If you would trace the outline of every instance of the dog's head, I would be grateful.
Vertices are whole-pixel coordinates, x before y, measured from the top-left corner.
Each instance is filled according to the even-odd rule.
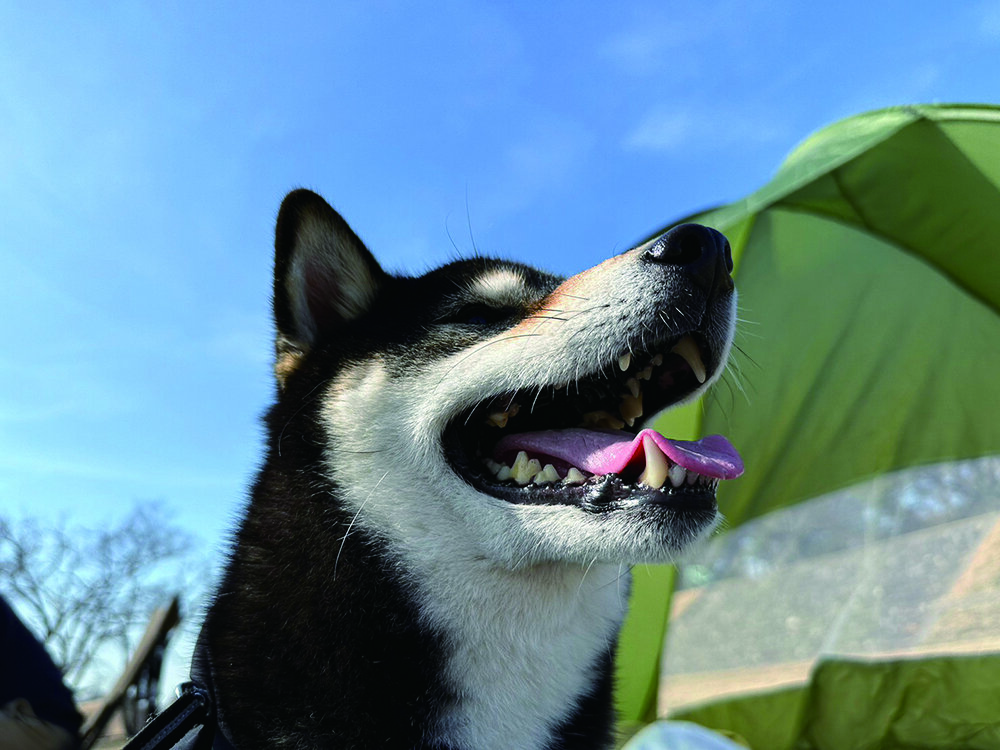
[[[481,258],[454,262],[417,278],[387,275],[339,215],[313,192],[297,191],[286,197],[277,222],[274,301],[279,399],[289,420],[271,427],[284,433],[296,430],[295,420],[309,419],[322,438],[324,472],[356,524],[401,549],[471,557],[513,567],[551,561],[662,562],[711,527],[716,518],[715,485],[742,472],[739,458],[723,437],[687,444],[640,429],[642,418],[697,397],[719,377],[727,360],[734,330],[736,302],[729,247],[722,234],[687,224],[566,280],[524,265]]]

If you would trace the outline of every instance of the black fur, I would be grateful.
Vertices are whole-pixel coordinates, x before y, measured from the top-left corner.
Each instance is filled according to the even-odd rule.
[[[438,685],[442,645],[436,634],[417,628],[414,608],[404,593],[399,572],[372,541],[356,530],[344,539],[351,519],[328,501],[336,492],[321,475],[301,468],[319,465],[320,443],[309,412],[294,414],[310,395],[293,391],[269,413],[267,421],[273,440],[266,467],[254,487],[252,507],[237,535],[237,543],[225,580],[204,627],[213,663],[216,694],[238,748],[305,747],[423,747],[422,731],[433,707],[452,700]]]

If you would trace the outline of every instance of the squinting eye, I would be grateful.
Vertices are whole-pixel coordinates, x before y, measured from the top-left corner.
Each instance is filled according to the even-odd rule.
[[[513,311],[507,308],[496,308],[481,304],[474,304],[463,307],[458,313],[454,315],[453,320],[458,323],[475,326],[485,326],[498,323],[510,317]]]

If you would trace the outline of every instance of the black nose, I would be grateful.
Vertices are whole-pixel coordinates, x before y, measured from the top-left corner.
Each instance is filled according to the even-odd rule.
[[[658,238],[642,257],[647,261],[682,268],[692,280],[711,296],[734,289],[731,276],[733,264],[731,247],[726,237],[716,230],[697,224],[682,224],[672,228]]]

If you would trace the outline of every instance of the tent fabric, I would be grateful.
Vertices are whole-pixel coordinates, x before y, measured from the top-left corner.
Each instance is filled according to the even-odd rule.
[[[854,117],[817,132],[791,153],[771,182],[744,199],[688,219],[722,230],[732,242],[742,320],[729,373],[701,402],[663,414],[654,425],[668,437],[687,440],[714,433],[726,434],[744,457],[746,475],[719,488],[719,505],[730,526],[873,476],[911,466],[1000,453],[1000,203],[1000,107],[980,105],[939,105],[891,108]],[[633,592],[632,607],[619,650],[618,708],[625,721],[649,721],[654,717],[660,655],[673,577],[651,568]]]
[[[748,747],[775,750],[840,750],[847,748],[878,750],[996,750],[1000,745],[1000,655],[966,657],[946,657],[878,662],[831,660],[817,665],[808,686],[717,702],[673,716],[733,735]]]

